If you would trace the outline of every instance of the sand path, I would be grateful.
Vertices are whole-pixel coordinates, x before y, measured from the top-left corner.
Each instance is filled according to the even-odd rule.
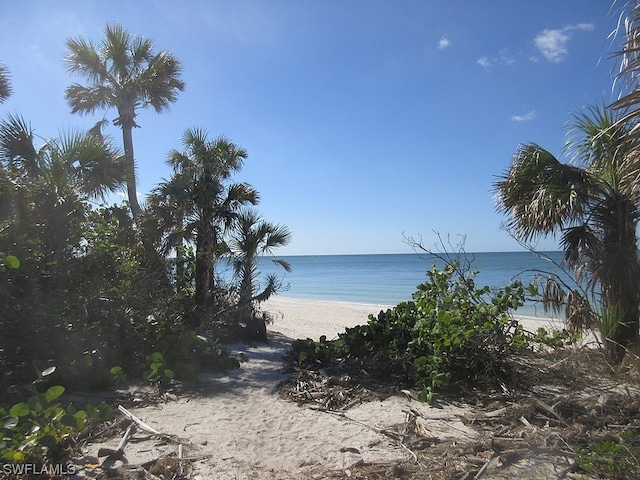
[[[268,479],[323,478],[326,471],[347,468],[359,461],[381,463],[411,459],[410,453],[398,442],[381,433],[380,430],[399,430],[405,422],[407,412],[412,408],[428,421],[427,427],[438,439],[463,438],[468,441],[477,435],[476,431],[461,422],[459,416],[469,412],[468,407],[452,406],[437,408],[411,400],[404,396],[394,396],[384,400],[365,403],[349,409],[343,416],[301,407],[278,396],[279,384],[286,379],[282,359],[295,338],[317,338],[321,335],[333,338],[346,327],[365,322],[369,313],[376,313],[381,309],[375,306],[326,302],[301,301],[278,297],[265,305],[276,319],[269,331],[270,344],[231,345],[232,355],[244,354],[249,360],[239,369],[223,374],[202,376],[198,385],[161,404],[132,409],[133,413],[152,427],[174,437],[175,442],[162,442],[143,433],[135,433],[126,450],[128,464],[139,465],[169,454],[176,454],[179,442],[184,445],[184,456],[200,458],[189,462],[191,467],[190,478],[205,479]],[[87,455],[95,455],[100,447],[116,448],[119,439],[115,438],[105,442],[86,445]]]

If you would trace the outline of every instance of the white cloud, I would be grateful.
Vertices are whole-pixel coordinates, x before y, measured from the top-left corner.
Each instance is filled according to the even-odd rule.
[[[499,52],[499,58],[501,63],[506,65],[510,65],[516,62],[515,58],[510,54],[507,48],[503,49]]]
[[[536,118],[537,114],[536,114],[535,110],[532,110],[523,115],[513,115],[511,116],[511,120],[515,122],[521,122],[530,121]]]
[[[581,24],[569,25],[561,29],[548,29],[544,30],[535,37],[534,42],[535,45],[546,59],[554,63],[560,63],[568,53],[567,44],[571,37],[573,32],[578,31],[588,31],[594,28],[593,24],[579,23]]]
[[[492,65],[491,61],[485,56],[483,56],[477,60],[477,63],[482,67],[486,69],[490,68]]]
[[[508,48],[500,50],[497,56],[490,58],[486,56],[481,57],[475,62],[484,68],[488,69],[494,66],[499,65],[511,65],[516,63],[516,59],[510,54]]]
[[[438,48],[439,50],[443,50],[451,47],[452,45],[451,41],[448,39],[446,35],[441,37],[438,43]]]

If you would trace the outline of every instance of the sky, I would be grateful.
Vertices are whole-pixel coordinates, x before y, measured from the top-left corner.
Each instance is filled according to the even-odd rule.
[[[275,252],[280,255],[298,255],[412,252],[404,238],[421,239],[426,248],[434,248],[440,239],[471,252],[522,250],[503,228],[505,217],[496,211],[492,184],[507,170],[519,143],[535,142],[562,159],[567,123],[587,105],[610,102],[616,65],[612,55],[621,40],[609,38],[616,25],[620,6],[608,0],[401,0],[206,0],[160,1],[36,0],[28,2],[5,0],[0,11],[0,60],[9,70],[14,95],[0,106],[0,115],[21,114],[43,140],[93,125],[99,120],[116,118],[113,109],[88,116],[71,115],[63,91],[74,82],[86,84],[84,79],[65,71],[65,40],[80,37],[99,43],[107,23],[119,23],[131,33],[153,40],[155,51],[167,50],[180,60],[186,88],[167,112],[139,111],[134,137],[140,200],[172,172],[165,162],[169,151],[182,148],[181,138],[186,128],[202,128],[212,140],[221,135],[249,152],[243,168],[233,180],[248,182],[261,193],[258,209],[266,220],[290,227],[293,242]],[[555,238],[537,241],[539,250],[557,250]],[[121,145],[121,132],[112,126],[107,132]]]

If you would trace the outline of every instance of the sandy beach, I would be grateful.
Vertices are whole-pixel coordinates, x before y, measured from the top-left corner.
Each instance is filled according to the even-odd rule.
[[[165,403],[129,409],[140,419],[173,440],[161,441],[144,432],[136,433],[125,449],[127,464],[140,465],[167,455],[175,457],[179,447],[188,461],[191,479],[263,479],[326,478],[326,472],[339,470],[344,471],[357,462],[384,463],[410,460],[410,453],[398,442],[380,432],[398,430],[404,423],[411,408],[427,422],[424,426],[437,441],[473,438],[478,435],[476,430],[460,419],[469,413],[469,406],[453,405],[440,408],[417,402],[404,395],[393,396],[383,400],[362,403],[339,415],[299,406],[278,396],[279,386],[287,377],[281,362],[293,339],[310,337],[316,339],[323,335],[333,339],[345,328],[365,322],[369,313],[377,314],[384,306],[306,300],[278,297],[263,304],[275,320],[269,327],[270,344],[230,345],[233,354],[243,354],[249,359],[238,370],[216,375],[202,375],[198,384],[166,397]],[[94,462],[99,448],[117,448],[119,437],[105,441],[87,444],[84,449],[87,456],[79,461],[79,465]],[[537,325],[550,326],[548,321],[525,319],[527,326],[536,329]],[[91,472],[85,469],[80,476],[91,477]],[[134,387],[128,394],[136,395]]]
[[[273,319],[270,329],[291,338],[311,338],[316,340],[322,335],[326,335],[328,339],[333,339],[347,327],[352,327],[367,322],[369,314],[377,315],[380,311],[394,307],[390,305],[380,305],[301,299],[289,297],[280,296],[274,297],[263,304],[263,310],[269,312]],[[564,324],[559,320],[518,315],[514,315],[526,330],[534,331],[541,326],[548,330],[562,329]]]

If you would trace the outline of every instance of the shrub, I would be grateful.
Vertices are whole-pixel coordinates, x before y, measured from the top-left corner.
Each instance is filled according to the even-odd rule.
[[[51,368],[42,373],[42,377],[31,385],[28,395],[10,406],[0,404],[0,463],[55,462],[61,459],[63,446],[72,434],[79,432],[92,423],[102,422],[112,418],[113,412],[110,406],[102,404],[97,407],[88,404],[84,410],[78,410],[72,405],[63,406],[59,400],[66,389],[59,385],[51,386],[41,393],[37,391],[42,379],[55,370]]]
[[[511,377],[506,355],[513,349],[528,345],[528,341],[517,321],[512,318],[509,312],[524,304],[525,290],[520,282],[515,282],[493,293],[489,287],[476,288],[474,278],[477,272],[462,271],[457,262],[448,262],[441,271],[434,265],[427,274],[427,281],[418,286],[412,301],[404,302],[375,316],[370,315],[367,324],[348,329],[331,343],[322,338],[318,343],[308,340],[294,344],[294,351],[299,361],[322,363],[335,356],[366,363],[372,367],[377,375],[399,375],[420,390],[420,398],[425,401],[431,401],[437,388],[455,380],[476,381],[490,379],[504,381]]]
[[[219,344],[217,339],[211,340],[199,335],[193,330],[172,330],[165,332],[154,344],[156,350],[146,356],[146,363],[147,367],[144,373],[144,378],[158,386],[166,385],[173,378],[184,381],[194,380],[199,371],[222,371],[239,367],[239,361],[230,355],[229,349]]]
[[[597,442],[591,443],[578,450],[576,459],[580,471],[591,475],[595,475],[601,478],[619,479],[636,478],[640,472],[640,463],[637,458],[640,458],[640,448],[637,434],[629,430],[625,430],[617,441],[609,439]]]

